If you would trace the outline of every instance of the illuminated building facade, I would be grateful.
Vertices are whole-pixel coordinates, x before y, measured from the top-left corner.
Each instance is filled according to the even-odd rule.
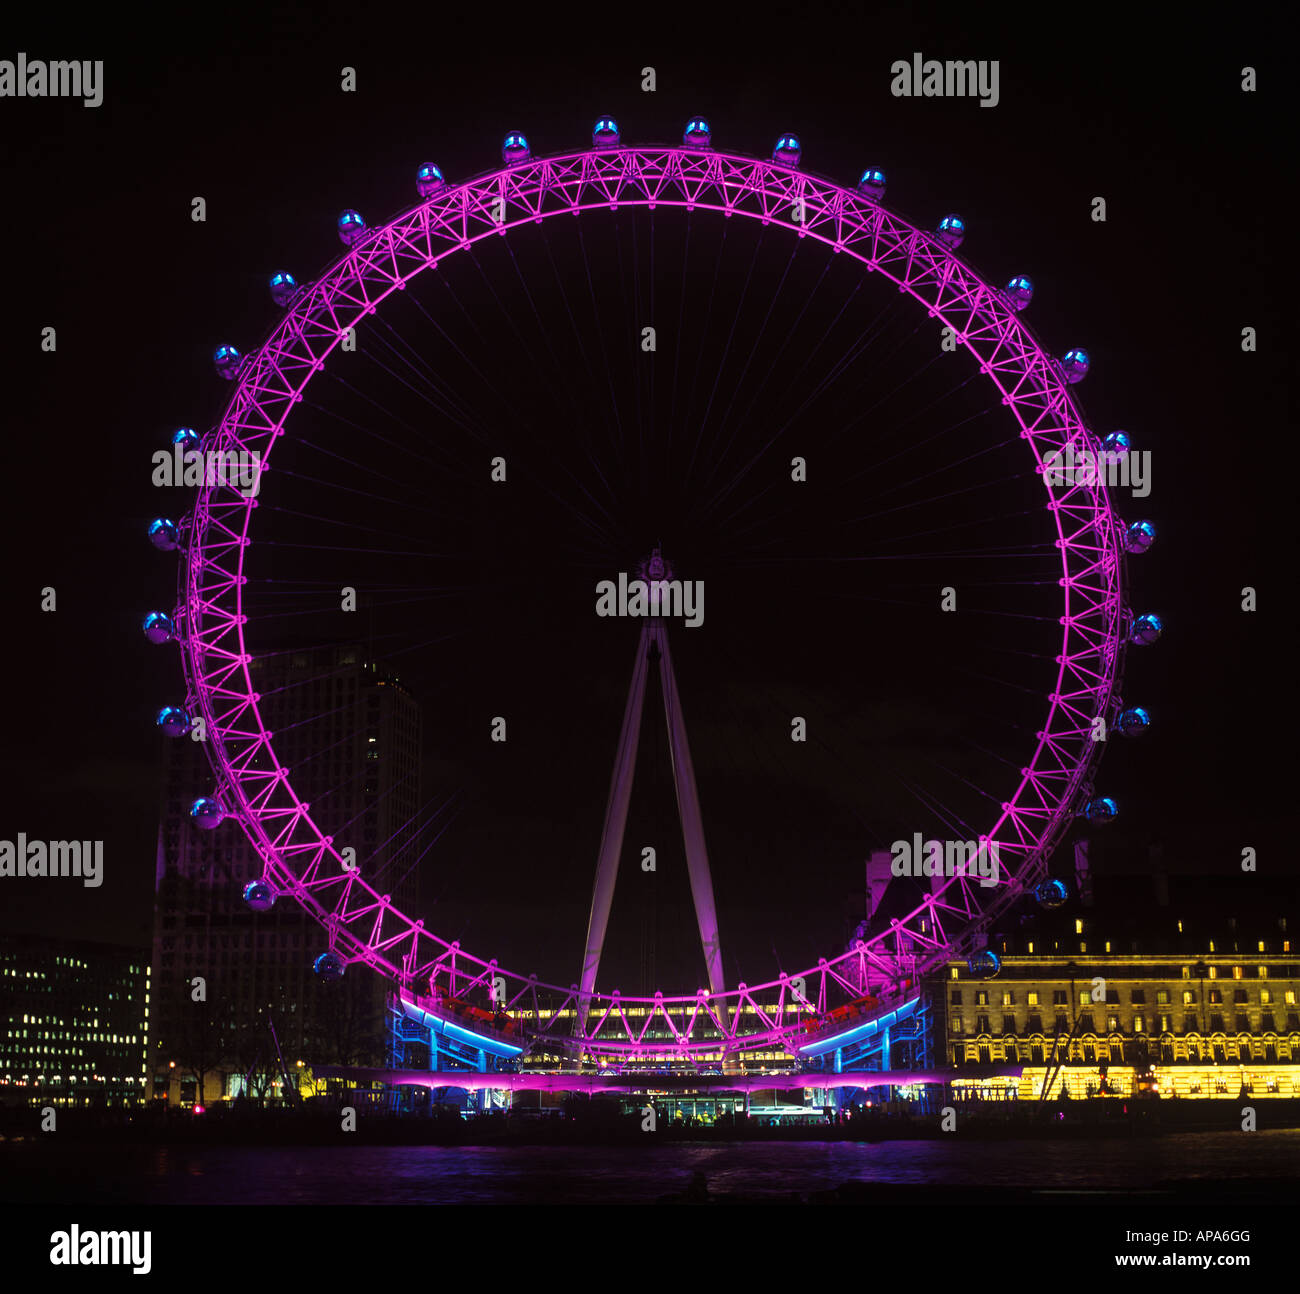
[[[0,1098],[4,1103],[62,1107],[123,1107],[142,1103],[146,1086],[146,1038],[151,1008],[148,951],[95,942],[0,934]]]
[[[944,978],[930,985],[936,1012],[936,1033],[952,1069],[1019,1064],[1024,1070],[1020,1079],[956,1080],[969,1095],[1036,1100],[1047,1083],[1049,1097],[1132,1096],[1151,1094],[1173,1099],[1225,1097],[1300,1098],[1300,951],[1293,947],[1286,917],[1273,913],[1256,919],[1178,917],[1167,901],[1154,929],[1142,936],[1107,928],[1107,919],[1089,910],[994,943],[1002,964],[995,978],[982,978],[964,961],[951,961]]]
[[[277,902],[268,912],[252,912],[241,899],[244,886],[262,876],[261,860],[233,820],[214,831],[197,830],[188,813],[194,798],[211,792],[211,772],[200,741],[170,740],[156,865],[153,973],[159,1003],[150,1037],[150,1095],[182,1105],[248,1093],[259,1098],[280,1096],[281,1058],[290,1072],[319,1060],[372,1065],[385,1058],[386,988],[380,977],[358,973],[326,985],[312,974],[313,959],[327,947],[322,928],[292,901]],[[274,698],[280,757],[292,765],[302,798],[318,803],[341,844],[353,846],[362,876],[383,876],[395,895],[414,906],[420,839],[408,826],[420,815],[420,711],[414,698],[393,673],[367,661],[359,647],[341,646],[258,659],[251,670],[265,696]],[[195,977],[203,978],[206,1002],[194,1002]]]

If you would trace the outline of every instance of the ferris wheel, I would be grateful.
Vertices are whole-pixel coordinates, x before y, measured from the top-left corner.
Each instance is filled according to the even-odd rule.
[[[152,521],[150,542],[180,558],[175,609],[146,618],[150,641],[179,644],[186,688],[184,703],[164,707],[157,722],[172,737],[202,726],[215,784],[192,805],[198,829],[242,829],[264,866],[243,897],[257,911],[283,899],[301,904],[325,931],[315,970],[328,979],[354,966],[384,976],[409,1008],[436,1018],[446,1003],[481,1003],[476,1038],[496,1039],[498,1056],[520,1055],[529,1042],[517,1032],[495,1035],[486,1008],[526,1019],[531,1039],[573,1040],[582,1053],[613,1063],[667,1051],[684,1058],[791,1046],[843,1001],[899,1002],[953,955],[968,957],[976,974],[999,969],[989,932],[1026,895],[1049,908],[1065,903],[1069,890],[1048,863],[1075,823],[1104,827],[1119,810],[1094,784],[1108,734],[1140,735],[1151,716],[1120,697],[1126,648],[1156,642],[1163,622],[1128,606],[1126,555],[1143,553],[1156,538],[1151,521],[1122,521],[1102,475],[1057,470],[1061,461],[1105,461],[1132,449],[1125,432],[1099,437],[1087,424],[1073,389],[1090,369],[1085,350],[1050,354],[1023,320],[1035,289],[1021,273],[994,287],[958,255],[967,227],[954,213],[926,231],[885,207],[886,175],[873,166],[850,188],[805,171],[797,136],[781,135],[769,159],[715,149],[706,120],[691,119],[680,146],[630,145],[604,116],[584,151],[536,157],[522,132],[506,135],[500,169],[454,184],[432,163],[416,171],[417,204],[376,228],[350,208],[336,222],[345,253],[309,283],[278,271],[269,288],[283,314],[257,349],[217,348],[214,364],[233,389],[221,421],[205,435],[178,431],[175,443],[221,462],[256,464],[257,488],[232,473],[205,473],[188,517]],[[998,859],[994,876],[936,874],[855,939],[776,977],[730,982],[718,952],[710,886],[695,888],[707,985],[624,994],[596,983],[603,924],[580,982],[566,984],[512,969],[403,911],[373,872],[355,862],[277,748],[287,722],[257,685],[259,584],[259,543],[284,559],[274,526],[314,514],[268,500],[283,461],[300,488],[331,488],[333,512],[311,524],[343,528],[364,471],[357,439],[329,442],[324,480],[288,457],[303,418],[332,419],[359,431],[369,397],[341,365],[360,337],[373,336],[372,362],[397,384],[421,383],[466,444],[490,454],[494,430],[452,387],[447,372],[482,368],[470,342],[485,302],[509,291],[537,312],[536,335],[555,361],[560,336],[540,310],[535,266],[549,264],[573,334],[572,353],[600,386],[603,359],[616,423],[607,446],[571,422],[584,463],[554,468],[582,502],[576,526],[591,557],[609,531],[596,480],[618,493],[611,455],[627,454],[626,480],[655,452],[655,422],[620,410],[605,339],[591,330],[600,309],[585,232],[592,221],[621,211],[619,254],[650,261],[649,278],[630,273],[619,289],[636,307],[673,273],[652,233],[700,219],[722,228],[745,223],[782,241],[791,264],[814,248],[823,280],[842,284],[845,303],[863,283],[889,287],[916,334],[963,353],[1029,478],[1012,489],[1055,564],[1055,578],[1017,581],[1051,595],[1053,647],[1035,655],[1051,669],[1046,687],[1028,686],[1037,720],[1017,723],[1018,765],[995,751],[1005,785],[981,786],[971,764],[952,770],[972,806],[950,823]],[[656,622],[650,649],[661,662],[679,806],[699,817],[681,716],[663,622]],[[863,339],[815,379],[775,359],[769,370],[803,391],[801,409],[836,386],[863,353]],[[402,413],[414,455],[455,484],[464,465]],[[735,453],[769,397],[754,389],[747,418],[726,419],[712,443],[717,456]],[[388,319],[404,313],[435,334],[447,366],[431,365]],[[672,461],[681,479],[698,480],[720,462],[702,440]],[[365,553],[366,546],[332,528],[297,548]],[[608,811],[601,866],[611,888],[623,837]],[[767,446],[754,446],[743,470],[723,475],[718,497],[729,505]],[[732,343],[751,316],[746,280],[731,325],[704,323]],[[413,624],[394,611],[404,646],[438,636],[435,622]],[[981,449],[955,448],[944,496],[961,494],[960,472]],[[414,299],[425,279],[445,284],[437,311]],[[380,462],[392,492],[405,485],[405,458]],[[671,403],[706,399],[707,374],[698,395],[674,374]],[[520,392],[497,390],[503,403],[544,397],[521,377]],[[829,337],[848,305],[814,316]],[[557,378],[555,408],[583,405]],[[704,417],[726,399],[716,373]],[[988,561],[1017,557],[1012,544],[987,548]],[[695,886],[703,834],[693,855],[688,826],[687,853]],[[332,374],[340,404],[318,395]],[[503,308],[504,326],[519,334],[518,316]],[[748,360],[735,380],[759,382]],[[477,279],[455,278],[459,264],[473,265]],[[676,301],[680,322],[693,314],[684,296]],[[281,598],[274,613],[291,618],[297,610]],[[768,321],[752,325],[755,348]],[[691,639],[680,630],[678,660]]]

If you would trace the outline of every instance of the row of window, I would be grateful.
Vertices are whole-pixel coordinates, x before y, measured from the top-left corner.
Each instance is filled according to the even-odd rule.
[[[1079,989],[1079,1006],[1090,1006],[1096,1002],[1091,987]],[[1130,1004],[1135,1005],[1147,1005],[1147,991],[1136,987],[1130,994]],[[1225,1002],[1224,991],[1214,987],[1206,992],[1205,998],[1211,1005]],[[1052,994],[1052,1005],[1069,1005],[1068,991],[1064,989],[1053,989]],[[1233,1004],[1247,1004],[1251,1000],[1247,989],[1233,989],[1231,1000]],[[1264,988],[1259,991],[1260,1005],[1271,1005],[1277,1000],[1274,989]],[[1016,992],[1012,990],[1000,990],[1001,1007],[1016,1006]],[[990,990],[975,990],[974,1001],[975,1006],[990,1006]],[[1027,990],[1024,994],[1024,1004],[1031,1007],[1040,1005],[1040,990]],[[1171,990],[1162,988],[1155,991],[1155,1004],[1160,1005],[1171,1004]],[[1195,1005],[1198,1000],[1197,990],[1188,989],[1181,992],[1181,1000],[1184,1005]],[[1297,989],[1282,990],[1282,1001],[1288,1005],[1297,1005]],[[963,989],[953,989],[950,994],[950,1005],[964,1006]],[[1117,989],[1106,989],[1105,1004],[1119,1004],[1121,1000]]]
[[[1179,1040],[1177,1044],[1169,1043],[1160,1048],[1159,1064],[1227,1063],[1252,1064],[1256,1062],[1271,1064],[1300,1062],[1300,1042],[1260,1044],[1230,1040],[1215,1043]],[[960,1065],[963,1061],[982,1064],[1005,1062],[1015,1064],[1043,1065],[1053,1060],[1053,1044],[1007,1041],[994,1042],[958,1042],[953,1045],[953,1062]],[[1056,1059],[1063,1062],[1089,1064],[1128,1064],[1122,1047],[1104,1043],[1080,1043],[1076,1040],[1067,1051],[1063,1046],[1056,1054]]]
[[[1204,1023],[1196,1013],[1185,1013],[1181,1018],[1181,1027],[1178,1031],[1185,1034],[1210,1033],[1275,1033],[1279,1031],[1277,1018],[1272,1012],[1260,1013],[1258,1028],[1253,1028],[1248,1013],[1235,1013],[1229,1026],[1226,1015],[1211,1012]],[[1161,1034],[1175,1032],[1174,1017],[1168,1014],[1158,1014],[1149,1022],[1145,1014],[1133,1014],[1128,1031],[1138,1035],[1148,1033],[1148,1022]],[[1032,1014],[1028,1017],[1023,1030],[1018,1029],[1015,1015],[1002,1015],[1001,1034],[1044,1033],[1041,1015]],[[1096,1022],[1091,1012],[1080,1013],[1077,1023],[1080,1032],[1097,1033]],[[1075,1025],[1064,1013],[1055,1016],[1052,1032],[1069,1034]],[[967,1032],[965,1018],[960,1015],[950,1017],[949,1032],[958,1037]],[[974,1032],[978,1034],[992,1034],[990,1015],[976,1015]],[[1105,1018],[1105,1033],[1125,1032],[1120,1017],[1109,1013]],[[1286,1032],[1300,1031],[1300,1013],[1287,1013],[1284,1025]]]
[[[1242,979],[1247,977],[1248,968],[1241,965],[1234,965],[1230,967],[1212,966],[1202,966],[1198,964],[1181,966],[1181,978],[1188,979],[1201,977],[1210,979],[1225,978]],[[1300,967],[1293,965],[1284,965],[1275,969],[1282,978],[1300,978]],[[1253,968],[1254,978],[1269,978],[1271,973],[1268,965],[1259,964]],[[951,965],[948,976],[952,979],[960,978],[963,968],[959,965]],[[1290,940],[1284,940],[1281,947],[1281,953],[1291,953]],[[1035,955],[1035,941],[1027,942],[1027,953]],[[1103,950],[1105,954],[1112,954],[1111,941],[1106,941]],[[1078,951],[1085,954],[1088,950],[1087,943],[1081,940]],[[1003,940],[1000,950],[1004,955],[1008,953],[1007,941]],[[1053,952],[1060,952],[1060,941],[1053,941]],[[1267,952],[1262,940],[1258,952]],[[1137,953],[1137,943],[1133,942],[1132,952]],[[1214,952],[1213,942],[1210,943],[1210,952]],[[926,926],[922,921],[922,931],[925,932]]]

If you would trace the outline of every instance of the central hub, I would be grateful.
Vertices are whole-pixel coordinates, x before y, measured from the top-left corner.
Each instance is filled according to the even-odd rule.
[[[616,580],[602,580],[597,583],[596,615],[601,616],[623,616],[661,618],[682,618],[687,628],[699,627],[703,620],[703,581],[681,581],[676,578],[671,566],[662,555],[662,549],[655,547],[648,556],[637,563],[635,573],[620,572]]]
[[[660,548],[655,547],[648,558],[642,559],[637,568],[637,576],[648,585],[652,584],[661,585],[672,580],[673,574],[671,566],[662,555]]]

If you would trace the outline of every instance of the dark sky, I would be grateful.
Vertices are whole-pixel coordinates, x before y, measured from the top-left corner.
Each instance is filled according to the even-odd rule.
[[[1297,869],[1282,828],[1292,789],[1293,647],[1286,614],[1292,371],[1279,290],[1288,243],[1288,155],[1276,151],[1287,95],[1277,39],[1244,16],[1143,30],[1088,9],[1078,30],[967,14],[963,20],[798,5],[770,18],[708,10],[594,18],[361,14],[303,17],[283,8],[198,29],[11,30],[0,57],[103,58],[104,105],[0,99],[9,242],[4,501],[9,670],[0,784],[0,837],[104,839],[104,888],[5,880],[0,919],[12,928],[147,941],[162,750],[151,713],[179,693],[179,667],[137,632],[142,612],[171,604],[172,561],[149,549],[143,527],[160,510],[148,458],[176,425],[212,426],[229,394],[209,365],[217,342],[253,347],[275,319],[264,283],[276,268],[309,277],[339,254],[332,221],[348,205],[379,221],[411,204],[414,166],[433,159],[453,181],[493,168],[504,131],[524,128],[538,154],[581,149],[599,112],[613,113],[630,141],[676,140],[688,115],[707,114],[720,148],[765,156],[783,129],[801,134],[806,169],[849,184],[870,163],[889,173],[888,205],[926,227],[955,210],[971,229],[963,253],[990,278],[1026,271],[1038,286],[1029,321],[1055,351],[1086,345],[1094,363],[1080,396],[1094,429],[1126,428],[1153,457],[1153,495],[1122,510],[1160,525],[1157,549],[1132,565],[1138,605],[1168,618],[1165,641],[1131,657],[1126,696],[1159,716],[1142,745],[1112,751],[1100,782],[1126,809],[1107,842],[1118,861],[1163,840],[1167,867],[1197,874],[1231,869],[1247,844],[1271,873]],[[865,848],[888,844],[896,825],[873,773],[912,727],[963,730],[988,699],[943,667],[942,632],[888,610],[918,598],[879,587],[832,605],[829,562],[858,550],[831,525],[859,486],[826,487],[795,521],[745,538],[700,518],[706,499],[670,452],[652,470],[594,413],[599,400],[557,332],[504,361],[510,307],[487,309],[485,281],[509,293],[514,269],[485,248],[478,268],[445,282],[486,321],[472,342],[502,388],[565,369],[526,427],[480,392],[478,409],[537,481],[564,468],[566,410],[590,412],[572,463],[600,461],[621,510],[606,550],[581,552],[571,514],[544,503],[495,519],[453,472],[424,495],[430,529],[408,517],[404,534],[464,536],[472,590],[455,613],[480,634],[459,656],[413,663],[431,731],[469,734],[483,706],[525,718],[507,764],[458,735],[429,751],[438,774],[469,790],[458,842],[425,891],[446,904],[447,935],[529,972],[531,956],[576,960],[633,637],[573,627],[598,570],[621,570],[663,530],[717,589],[709,649],[692,653],[690,630],[674,640],[688,719],[697,714],[700,776],[722,910],[750,978],[831,949]],[[728,437],[754,435],[785,398],[763,367],[821,263],[800,258],[756,366],[725,366],[740,344],[697,310],[717,283],[719,317],[745,319],[739,292],[785,270],[788,247],[700,224],[684,266],[686,373],[755,412],[715,423],[700,445],[705,466],[726,478]],[[664,838],[659,962],[683,959],[683,892],[657,695],[651,692],[633,836]],[[891,98],[889,64],[917,50],[929,57],[999,60],[1001,103]],[[631,257],[631,218],[591,228],[589,251],[609,318],[652,278]],[[798,705],[821,704],[834,734],[819,765],[790,769],[763,724]],[[913,317],[891,334],[898,348],[861,379],[880,396],[926,363]],[[835,438],[860,390],[841,382],[813,428],[840,476],[865,470]],[[897,667],[901,713],[890,714],[878,688],[853,689],[856,642],[884,673]],[[549,246],[519,240],[519,266],[531,276],[553,254],[578,273],[558,230]],[[632,375],[627,434],[663,430]],[[834,344],[863,329],[889,301],[863,293]],[[914,405],[886,406],[879,432],[954,384],[931,375]],[[630,947],[640,934],[633,895],[615,922]],[[706,396],[691,389],[679,434],[697,427]],[[797,563],[757,566],[784,554],[823,559],[807,581]],[[1259,613],[1239,610],[1243,585],[1259,588]],[[342,66],[357,68],[358,93],[339,93]],[[1258,328],[1259,353],[1241,353],[1240,330]],[[1244,64],[1258,68],[1259,92],[1240,91]],[[41,587],[58,589],[58,612],[39,611]],[[58,327],[57,353],[39,352],[44,326]],[[779,363],[810,357],[810,332]],[[657,69],[656,93],[640,91],[642,67]],[[190,221],[193,196],[207,199],[207,222]],[[1095,195],[1107,200],[1105,224],[1089,219]]]

